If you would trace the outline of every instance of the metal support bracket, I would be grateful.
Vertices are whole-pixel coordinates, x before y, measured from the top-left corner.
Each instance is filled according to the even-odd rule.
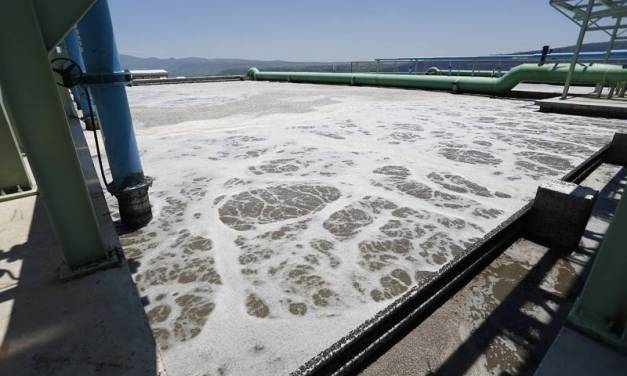
[[[124,70],[126,71],[111,73],[104,73],[100,74],[94,73],[85,73],[81,82],[82,84],[91,85],[115,85],[119,84],[129,86],[132,80],[132,76],[129,70]]]
[[[605,238],[599,250],[583,290],[569,316],[569,323],[585,333],[606,343],[620,351],[627,353],[627,272],[627,255],[625,251],[627,220],[627,196],[623,196],[617,208]]]

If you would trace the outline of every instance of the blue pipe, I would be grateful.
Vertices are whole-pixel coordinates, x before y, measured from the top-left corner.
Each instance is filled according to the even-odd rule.
[[[85,66],[81,52],[79,41],[76,29],[72,28],[65,38],[65,45],[69,58],[73,60],[84,73],[85,71]],[[70,89],[78,106],[79,106],[83,113],[84,119],[86,120],[90,118],[92,114],[87,97],[82,85],[72,86]],[[94,106],[93,102],[91,106]]]
[[[108,187],[109,191],[118,198],[122,221],[133,227],[140,227],[149,222],[152,217],[147,192],[151,182],[144,177],[130,113],[124,81],[118,79],[127,75],[120,63],[108,4],[106,0],[97,0],[77,25],[82,45],[82,49],[88,83],[97,107],[113,181]]]

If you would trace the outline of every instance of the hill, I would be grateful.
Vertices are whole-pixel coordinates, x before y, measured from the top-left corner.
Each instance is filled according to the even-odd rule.
[[[135,69],[164,69],[168,71],[171,76],[193,76],[212,75],[235,74],[244,74],[249,68],[254,66],[261,69],[286,70],[332,71],[335,64],[337,71],[344,71],[348,70],[348,63],[320,62],[292,62],[276,60],[272,61],[237,59],[211,59],[194,57],[188,58],[170,58],[166,59],[156,58],[143,58],[121,54],[120,59],[123,67],[130,70]]]

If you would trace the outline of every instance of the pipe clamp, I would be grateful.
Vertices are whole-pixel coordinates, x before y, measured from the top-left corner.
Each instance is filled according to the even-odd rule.
[[[83,75],[82,83],[89,85],[114,85],[118,84],[125,85],[132,81],[132,76],[130,71],[126,70],[121,72],[107,73],[87,73]]]

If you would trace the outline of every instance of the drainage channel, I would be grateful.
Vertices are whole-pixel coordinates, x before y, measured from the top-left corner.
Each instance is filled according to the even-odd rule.
[[[411,330],[419,325],[467,284],[517,240],[525,235],[525,227],[534,201],[527,204],[476,243],[464,251],[426,282],[415,286],[385,309],[300,367],[291,375],[300,376],[344,375],[354,374],[362,370],[401,339]],[[607,144],[559,180],[578,184],[591,174],[595,169],[607,160],[610,144]]]

